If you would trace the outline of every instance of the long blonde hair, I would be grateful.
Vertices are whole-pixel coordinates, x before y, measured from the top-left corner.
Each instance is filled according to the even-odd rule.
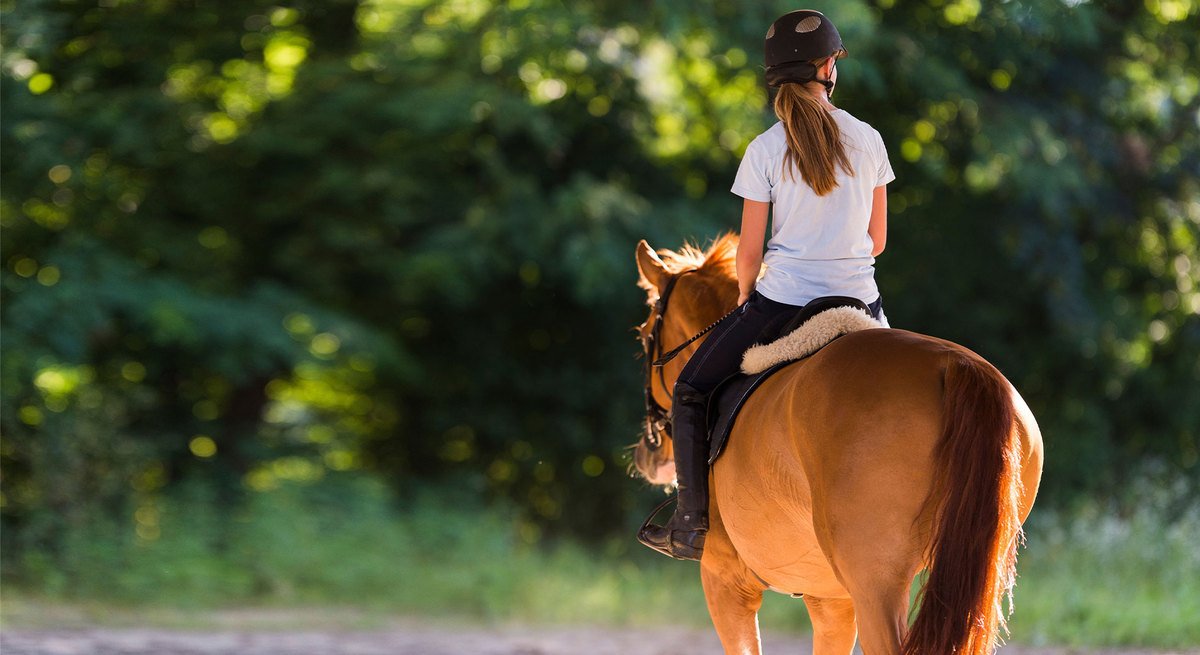
[[[790,82],[781,85],[774,102],[774,111],[785,127],[788,148],[785,157],[785,170],[794,177],[797,170],[802,178],[819,196],[826,195],[839,185],[836,179],[836,167],[840,165],[852,177],[854,172],[842,142],[840,128],[831,115],[811,93],[805,88],[806,84]],[[817,66],[828,58],[822,58],[813,62]]]

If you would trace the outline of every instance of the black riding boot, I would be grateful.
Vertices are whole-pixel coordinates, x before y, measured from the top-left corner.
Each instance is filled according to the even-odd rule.
[[[707,395],[684,383],[677,383],[673,400],[671,423],[671,434],[674,452],[678,490],[676,511],[665,526],[650,525],[649,518],[637,535],[640,542],[656,550],[677,559],[700,560],[708,524],[708,472]]]

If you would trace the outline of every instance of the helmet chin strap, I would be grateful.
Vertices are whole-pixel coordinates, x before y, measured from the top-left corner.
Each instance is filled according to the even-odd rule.
[[[826,87],[827,99],[831,99],[835,89],[836,83],[832,78],[833,74],[836,70],[836,59],[831,66],[829,74],[830,78],[822,80],[820,79],[814,80]]]
[[[812,81],[820,84],[824,86],[826,90],[827,98],[832,98],[832,97],[836,83],[831,80],[821,79],[815,79],[810,81]]]

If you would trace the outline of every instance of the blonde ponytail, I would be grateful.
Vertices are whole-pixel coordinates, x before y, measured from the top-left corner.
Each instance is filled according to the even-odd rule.
[[[838,186],[836,178],[836,167],[840,165],[852,177],[854,172],[843,145],[839,126],[830,114],[814,96],[801,83],[784,83],[780,88],[774,102],[774,111],[784,125],[788,146],[785,158],[785,170],[794,177],[797,170],[802,178],[819,196],[826,195]]]

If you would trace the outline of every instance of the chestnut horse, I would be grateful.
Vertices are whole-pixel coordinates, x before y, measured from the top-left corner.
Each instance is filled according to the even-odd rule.
[[[766,589],[802,594],[814,626],[814,655],[850,654],[858,637],[866,655],[982,655],[993,651],[1005,626],[1004,596],[1011,596],[1018,543],[1039,484],[1043,457],[1041,435],[1028,406],[998,370],[972,351],[947,341],[898,329],[868,329],[840,337],[811,357],[788,365],[764,382],[740,412],[726,449],[710,470],[710,526],[699,568],[709,611],[726,653],[760,653],[757,613]],[[650,361],[731,310],[736,303],[735,237],[726,235],[705,252],[687,246],[680,252],[656,252],[643,240],[636,251],[641,280],[653,309],[640,331]],[[636,469],[653,484],[670,484],[674,477],[672,450],[650,423],[634,454]],[[648,406],[670,407],[670,389],[695,344],[649,378]],[[909,627],[909,593],[915,575],[927,569],[919,613]],[[656,301],[673,284],[668,303]]]

